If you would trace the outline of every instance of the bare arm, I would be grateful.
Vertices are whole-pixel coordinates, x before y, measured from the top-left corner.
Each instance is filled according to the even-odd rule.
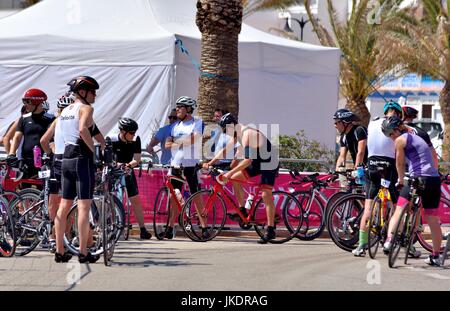
[[[94,124],[93,119],[93,109],[91,106],[83,105],[80,109],[79,131],[81,137],[88,147],[94,154],[95,151],[94,144],[93,140],[89,131],[89,127],[93,124]]]
[[[340,153],[336,163],[336,169],[337,171],[340,166],[345,166],[347,152],[347,148],[345,147],[341,147],[340,149]]]
[[[3,137],[3,144],[5,149],[5,153],[8,155],[11,147],[11,141],[13,138],[15,134],[17,126],[19,119],[18,119],[13,122],[13,123],[9,128]]]
[[[400,184],[403,184],[405,175],[405,154],[404,150],[406,145],[406,139],[403,137],[401,137],[396,139],[395,143],[396,157],[396,166],[398,175],[398,179]]]
[[[435,149],[433,148],[435,147],[430,147],[431,153],[432,153],[433,165],[436,169],[438,169],[439,163],[438,155]]]
[[[56,124],[58,119],[55,119],[55,120],[47,130],[43,136],[41,137],[40,142],[41,146],[45,153],[49,154],[53,153],[52,152],[50,145],[50,142],[51,140],[54,136]]]
[[[16,154],[18,148],[23,137],[23,133],[19,131],[16,131],[13,138],[13,141],[8,154]]]
[[[159,143],[161,142],[155,137],[157,136],[153,136],[149,144],[148,144],[146,148],[147,152],[152,153],[154,152],[153,148]]]
[[[365,139],[358,141],[358,152],[357,152],[355,165],[358,165],[363,163],[364,161],[365,152],[367,143],[367,140]]]

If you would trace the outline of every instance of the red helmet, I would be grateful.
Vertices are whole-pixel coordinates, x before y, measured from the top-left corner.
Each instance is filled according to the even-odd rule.
[[[418,112],[419,111],[409,106],[405,106],[403,107],[402,108],[404,117],[409,117],[414,119],[417,118]]]
[[[47,100],[47,95],[42,90],[33,88],[28,90],[27,90],[23,96],[22,100],[24,104],[26,103],[30,103],[36,106],[40,104],[41,104]]]

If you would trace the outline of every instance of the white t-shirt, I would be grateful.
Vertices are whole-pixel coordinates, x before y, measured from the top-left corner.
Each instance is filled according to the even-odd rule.
[[[183,146],[176,145],[176,146],[172,148],[172,154],[171,165],[174,166],[192,167],[199,163],[202,156],[202,141],[201,137],[203,132],[203,122],[199,119],[194,118],[188,121],[179,121],[172,126],[171,135],[175,140],[181,138],[186,138],[194,133],[198,133],[199,135],[194,144]]]
[[[381,128],[382,124],[385,119],[383,116],[382,118],[370,122],[368,128],[367,149],[368,147],[368,157],[375,156],[381,156],[390,158],[395,159],[395,148],[394,141],[384,135]]]

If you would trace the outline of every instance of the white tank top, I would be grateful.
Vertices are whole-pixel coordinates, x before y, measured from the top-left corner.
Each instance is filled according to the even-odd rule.
[[[391,158],[395,160],[395,145],[393,140],[385,136],[382,131],[381,127],[382,123],[386,118],[381,118],[370,122],[368,128],[368,136],[367,141],[368,155],[369,157],[374,156],[382,156]]]
[[[79,111],[82,104],[78,102],[73,104],[72,104],[65,108],[62,112],[59,118],[58,122],[57,127],[59,127],[59,131],[62,138],[60,142],[64,142],[64,146],[71,144],[72,145],[77,145],[80,137],[79,130]],[[56,137],[56,131],[55,134]]]
[[[62,134],[61,128],[59,120],[59,116],[56,122],[54,136],[55,154],[60,155],[60,154],[64,154],[65,147],[64,138]]]

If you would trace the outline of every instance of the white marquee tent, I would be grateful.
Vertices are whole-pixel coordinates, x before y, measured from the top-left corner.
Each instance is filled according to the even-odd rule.
[[[126,116],[136,119],[140,125],[139,133],[144,144],[149,141],[151,134],[166,121],[166,116],[176,97],[183,95],[196,97],[198,90],[198,73],[191,61],[175,44],[176,39],[180,38],[193,57],[198,60],[200,56],[200,33],[195,24],[196,0],[46,0],[18,13],[0,20],[0,132],[4,132],[9,124],[19,116],[22,95],[26,89],[33,87],[41,88],[48,94],[51,107],[55,108],[57,98],[65,92],[67,82],[75,75],[89,75],[95,77],[101,85],[96,102],[94,118],[104,133],[115,132],[117,117]],[[239,39],[240,93],[240,122],[257,124],[280,124],[280,131],[284,134],[292,134],[303,128],[308,137],[317,139],[333,149],[335,137],[331,116],[337,106],[340,50],[300,43],[277,37],[257,30],[244,24]]]

